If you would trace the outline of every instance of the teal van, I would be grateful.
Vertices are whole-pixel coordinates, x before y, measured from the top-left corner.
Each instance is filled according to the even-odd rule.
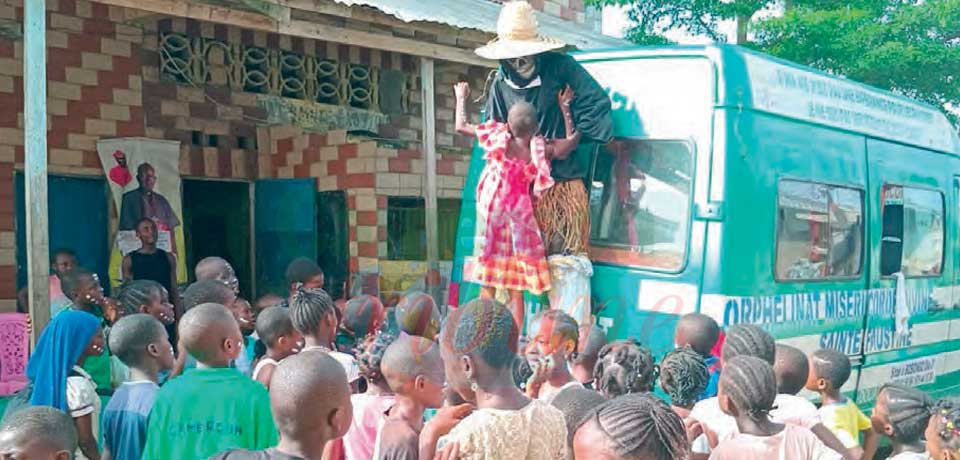
[[[616,141],[607,146],[590,146],[593,165],[589,181],[591,216],[592,301],[600,324],[611,339],[636,337],[660,354],[673,347],[673,325],[680,315],[698,311],[712,316],[723,326],[745,323],[761,324],[780,341],[810,351],[826,346],[847,352],[856,368],[843,391],[869,406],[882,383],[897,382],[922,388],[936,398],[960,391],[960,156],[960,140],[945,116],[936,109],[899,96],[735,46],[705,46],[608,50],[578,54],[577,58],[611,96]],[[451,293],[460,304],[477,295],[477,288],[464,278],[466,256],[472,254],[475,212],[473,193],[484,162],[475,150],[464,195]]]

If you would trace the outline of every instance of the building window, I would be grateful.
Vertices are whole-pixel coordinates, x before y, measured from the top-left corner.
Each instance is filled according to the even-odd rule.
[[[851,188],[797,180],[781,180],[778,189],[776,276],[777,280],[816,280],[853,277],[861,274],[864,230],[863,221],[863,191]]]
[[[944,247],[944,199],[941,192],[887,184],[883,186],[881,199],[883,219],[880,266],[882,276],[889,276],[901,271],[907,277],[937,276],[941,275]]]
[[[690,203],[693,168],[693,152],[686,142],[618,139],[609,145],[610,153],[597,155],[595,171],[590,192],[590,203],[592,223],[591,236],[591,254],[594,261],[599,261],[678,272],[684,264],[690,224]]]
[[[388,197],[387,232],[388,260],[404,260],[421,261],[426,260],[426,255],[425,200],[419,197]],[[460,199],[438,199],[438,224],[439,260],[453,260],[456,240],[456,234],[460,211]]]

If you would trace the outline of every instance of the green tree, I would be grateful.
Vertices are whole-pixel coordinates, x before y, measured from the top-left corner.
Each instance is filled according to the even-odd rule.
[[[773,1],[751,0],[588,0],[595,5],[625,5],[634,26],[628,30],[628,39],[641,44],[666,43],[662,33],[677,29],[723,41],[716,25],[721,21],[738,20],[738,43],[796,62],[892,91],[941,107],[956,124],[959,118],[946,107],[960,108],[960,0],[782,0],[776,4],[783,15],[755,19],[756,12],[774,5]]]
[[[750,46],[777,56],[908,96],[941,107],[960,105],[960,0],[940,0],[911,2],[892,0],[861,0],[849,2],[823,1],[798,2],[781,16],[753,23],[754,39]],[[946,111],[956,123],[956,114]]]
[[[661,44],[670,42],[662,34],[672,30],[680,30],[695,35],[702,35],[718,42],[726,42],[726,36],[719,29],[719,22],[735,21],[737,25],[737,43],[741,44],[746,43],[748,36],[748,26],[756,13],[777,3],[776,0],[587,0],[587,4],[598,6],[619,6],[626,7],[626,12],[633,25],[626,31],[628,39],[639,44]]]

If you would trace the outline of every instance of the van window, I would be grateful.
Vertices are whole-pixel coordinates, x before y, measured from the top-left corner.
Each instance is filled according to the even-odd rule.
[[[882,275],[888,276],[900,271],[907,277],[939,276],[941,272],[944,246],[944,200],[941,192],[889,184],[885,184],[882,190],[883,229],[880,266]]]
[[[590,196],[591,216],[591,253],[593,260],[673,271],[681,269],[684,263],[689,230],[691,179],[693,172],[693,152],[685,142],[617,139],[597,155]]]
[[[793,180],[781,180],[778,189],[776,276],[777,280],[817,280],[858,276],[861,272],[863,245],[863,192],[856,189],[819,183]]]

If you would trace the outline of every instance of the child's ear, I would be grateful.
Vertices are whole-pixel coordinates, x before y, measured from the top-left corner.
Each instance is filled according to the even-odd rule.
[[[350,423],[349,424],[350,415],[342,407],[331,409],[327,421],[336,438],[344,436],[348,430]]]
[[[68,451],[58,451],[53,457],[57,460],[71,460],[72,453]]]
[[[413,383],[414,385],[414,389],[418,391],[423,391],[426,387],[426,380],[423,375],[417,375],[414,380]]]
[[[222,343],[222,349],[226,354],[228,358],[232,360],[237,358],[240,353],[240,347],[239,343],[234,341],[227,337]]]
[[[144,313],[145,314],[149,313],[149,306],[145,305],[141,305],[138,310],[140,313]]]
[[[893,426],[888,423],[883,425],[883,430],[885,436],[893,438],[894,434],[895,434]]]
[[[828,382],[823,378],[817,378],[816,382],[818,390],[824,390],[828,389]]]
[[[160,352],[158,346],[154,343],[150,343],[152,344],[147,345],[146,349],[148,354],[152,357],[156,357],[160,355]]]

